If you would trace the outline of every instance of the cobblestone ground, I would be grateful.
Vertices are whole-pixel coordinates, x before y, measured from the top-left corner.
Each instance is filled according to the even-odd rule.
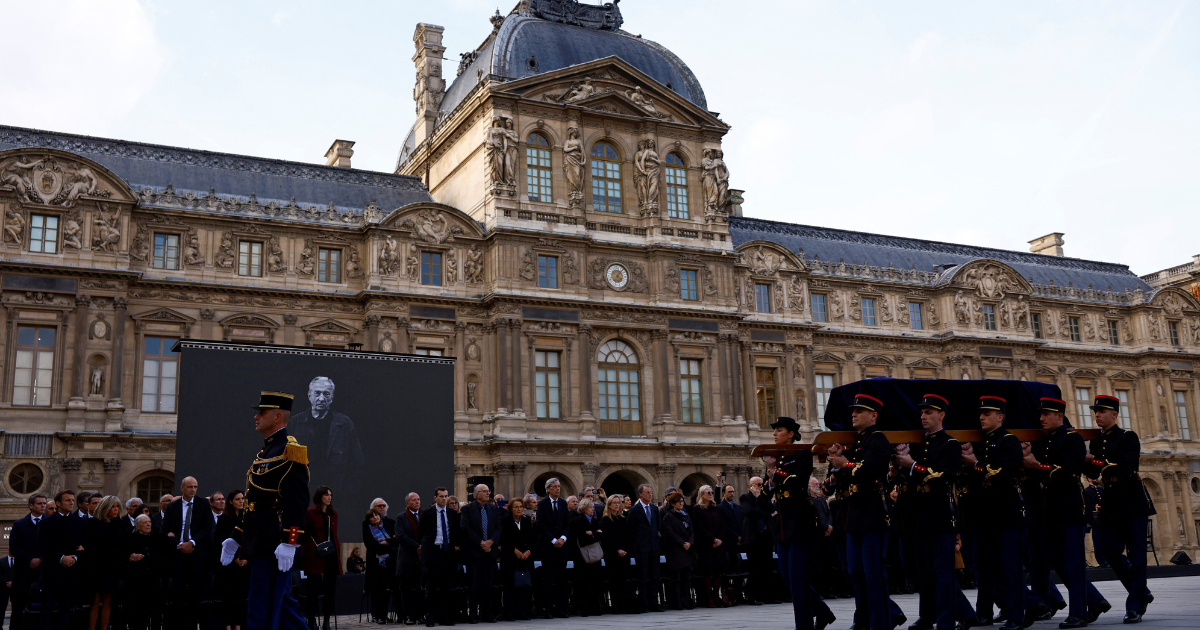
[[[539,630],[568,627],[575,630],[653,627],[657,630],[728,630],[745,628],[786,630],[794,627],[790,605],[742,606],[725,609],[703,609],[632,616],[628,615],[607,615],[598,617],[545,620],[510,623],[501,622],[490,627],[526,627]],[[1148,629],[1200,629],[1200,577],[1150,579],[1149,586],[1156,598],[1140,626],[1123,626],[1122,621],[1125,592],[1118,581],[1096,582],[1096,587],[1114,606],[1113,610],[1101,617],[1092,627],[1122,627]],[[827,601],[839,619],[830,626],[830,630],[844,630],[849,627],[854,603],[847,598]],[[901,595],[894,598],[909,617],[909,624],[916,619],[917,595]],[[358,615],[339,617],[339,630],[354,630],[382,627],[358,621]],[[1064,611],[1060,611],[1053,621],[1034,623],[1033,630],[1057,630],[1057,624],[1067,617]],[[967,597],[974,603],[975,591],[967,591]]]

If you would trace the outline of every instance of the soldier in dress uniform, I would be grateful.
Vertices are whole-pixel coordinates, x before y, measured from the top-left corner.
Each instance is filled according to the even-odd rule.
[[[774,499],[774,511],[769,522],[771,531],[776,538],[779,567],[791,595],[797,629],[806,630],[814,628],[814,616],[816,630],[822,630],[836,619],[808,579],[808,555],[815,537],[824,535],[818,524],[817,512],[809,499],[808,484],[813,471],[812,451],[801,451],[781,458],[773,464],[768,461],[768,479],[763,492]],[[780,416],[772,426],[775,445],[790,445],[800,437],[800,427],[794,419]]]
[[[970,472],[980,479],[979,513],[980,519],[975,537],[978,589],[976,610],[978,614],[976,625],[992,625],[994,600],[998,597],[1008,620],[1001,630],[1019,630],[1025,627],[1023,576],[1021,558],[1021,535],[1026,512],[1019,480],[1023,457],[1020,441],[1003,427],[1006,402],[1002,397],[982,395],[979,402],[980,422],[986,438],[980,445],[982,452],[976,453],[972,445],[962,446],[962,459],[970,468]]]
[[[963,629],[973,622],[976,614],[958,584],[955,573],[955,535],[958,528],[954,490],[957,474],[961,466],[962,449],[960,443],[945,432],[943,424],[949,404],[947,399],[937,394],[925,394],[918,406],[925,435],[924,443],[910,447],[903,445],[896,447],[896,462],[907,479],[906,491],[902,498],[911,505],[909,513],[916,517],[919,612],[918,619],[908,630],[955,630],[957,620]]]
[[[892,630],[895,624],[890,605],[888,585],[884,564],[886,554],[889,520],[884,492],[893,452],[889,442],[876,425],[883,403],[872,395],[858,394],[852,405],[852,425],[860,433],[853,449],[845,452],[838,444],[830,447],[830,465],[834,468],[838,486],[847,488],[847,560],[855,591],[856,619],[865,623],[868,630]]]
[[[1140,458],[1140,440],[1135,432],[1118,427],[1120,401],[1116,397],[1097,395],[1091,408],[1097,423],[1103,431],[1100,438],[1092,441],[1083,471],[1089,478],[1099,478],[1105,489],[1098,509],[1105,547],[1103,554],[1127,591],[1125,623],[1139,623],[1153,597],[1146,586],[1146,519],[1155,512],[1148,498],[1138,473]]]
[[[286,433],[294,396],[287,393],[263,391],[256,406],[255,427],[266,439],[247,474],[246,507],[232,537],[222,543],[221,563],[228,566],[240,549],[241,557],[250,561],[250,582],[246,625],[251,630],[307,630],[308,626],[296,600],[291,597],[291,573],[296,554],[302,540],[305,512],[309,501],[308,484],[309,478],[307,449]]]
[[[1023,456],[1028,475],[1039,482],[1041,506],[1037,512],[1041,520],[1031,526],[1039,540],[1033,545],[1030,570],[1033,587],[1044,600],[1050,600],[1050,569],[1054,569],[1068,591],[1068,618],[1060,624],[1060,628],[1082,628],[1112,607],[1087,580],[1083,538],[1085,512],[1080,478],[1085,464],[1086,448],[1083,438],[1065,424],[1066,401],[1054,398],[1040,398],[1040,421],[1047,437],[1029,446]]]

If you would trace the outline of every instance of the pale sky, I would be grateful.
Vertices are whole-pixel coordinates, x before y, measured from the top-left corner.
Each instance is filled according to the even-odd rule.
[[[1140,275],[1186,262],[1200,247],[1200,6],[1190,0],[984,2],[624,0],[624,29],[667,46],[684,60],[702,82],[709,106],[733,127],[724,140],[732,187],[744,189],[747,216],[1019,250],[1038,235],[1065,231],[1067,255],[1128,264]],[[507,14],[516,0],[396,0],[388,2],[158,2],[123,0],[60,2],[0,0],[0,14],[11,27],[0,41],[0,124],[317,163],[335,138],[355,140],[355,167],[390,172],[413,117],[413,30],[418,21],[446,26],[445,77],[452,80],[459,54],[476,47],[492,29],[488,17],[498,8]]]

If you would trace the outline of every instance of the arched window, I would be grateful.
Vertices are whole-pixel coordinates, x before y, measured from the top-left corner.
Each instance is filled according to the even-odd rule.
[[[171,492],[173,487],[173,479],[162,475],[152,475],[139,480],[136,485],[136,496],[142,500],[143,504],[153,507],[158,505],[160,497]]]
[[[637,355],[629,345],[619,340],[610,340],[601,346],[598,353],[598,371],[599,413],[601,433],[609,435],[644,435],[640,413],[640,373]]]
[[[614,147],[606,142],[600,142],[595,145],[592,152],[592,176],[593,206],[595,211],[621,213],[621,184],[620,165],[618,155]]]
[[[685,219],[690,218],[688,203],[687,176],[684,163],[681,157],[675,153],[668,153],[665,163],[665,171],[668,215],[670,218]]]
[[[539,133],[532,133],[527,137],[526,153],[528,200],[538,202],[552,202],[551,187],[551,165],[550,146],[545,136]]]

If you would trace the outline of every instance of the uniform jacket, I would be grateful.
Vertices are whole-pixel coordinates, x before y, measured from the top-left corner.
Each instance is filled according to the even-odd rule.
[[[436,505],[428,508],[423,512],[419,522],[418,533],[421,547],[420,560],[422,564],[427,564],[434,548],[439,525]],[[445,518],[450,540],[446,542],[448,552],[453,553],[454,546],[461,546],[460,516],[458,512],[447,507]]]
[[[1104,487],[1098,517],[1101,522],[1144,517],[1155,514],[1152,504],[1147,500],[1146,493],[1138,474],[1140,459],[1140,441],[1136,433],[1114,426],[1101,434],[1100,439],[1090,442],[1090,451],[1095,459],[1084,467],[1084,474],[1094,479],[1100,479]]]
[[[491,503],[482,505],[477,501],[472,501],[463,507],[460,519],[464,542],[464,550],[468,559],[476,560],[484,556],[484,552],[480,545],[485,540],[492,540],[493,544],[490,551],[487,555],[494,559],[499,557],[499,541],[502,529],[502,519],[506,517],[501,510]],[[483,527],[482,516],[485,509],[488,519],[486,532]]]
[[[1027,475],[1040,480],[1042,504],[1039,511],[1042,520],[1040,524],[1048,526],[1081,525],[1085,524],[1085,511],[1080,476],[1085,465],[1086,447],[1081,435],[1063,426],[1047,433],[1047,437],[1032,445],[1033,456],[1042,464],[1042,469],[1027,469]]]
[[[649,504],[649,515],[640,500],[634,502],[632,507],[626,514],[629,526],[632,551],[638,553],[649,553],[657,557],[660,552],[660,529],[661,518],[658,507],[653,504]]]
[[[420,568],[418,550],[421,544],[419,535],[421,514],[415,515],[416,528],[409,517],[411,512],[406,505],[396,518],[394,536],[398,546],[398,558],[396,570],[397,577],[415,578],[420,576]]]
[[[772,534],[777,541],[808,540],[815,536],[818,525],[816,512],[809,499],[808,484],[813,468],[812,451],[802,451],[782,458],[778,461],[776,470],[764,484],[764,493],[773,499],[775,516],[768,521]]]
[[[901,502],[900,510],[905,520],[905,529],[927,535],[936,535],[955,532],[957,525],[957,518],[954,492],[957,475],[961,465],[962,452],[960,443],[941,430],[926,436],[924,444],[913,446],[911,453],[916,465],[902,472],[907,476],[907,483],[900,496]]]
[[[838,486],[847,490],[846,507],[846,531],[850,533],[881,532],[888,530],[889,522],[884,492],[893,451],[886,437],[873,425],[859,432],[858,442],[846,452],[846,456],[855,466],[838,469],[835,474]]]
[[[305,512],[309,503],[307,449],[289,436],[285,427],[267,438],[247,474],[246,507],[242,515],[241,523],[235,530],[235,538],[242,546],[242,557],[249,560],[274,557],[275,550],[280,543],[301,544],[304,531]]]
[[[980,481],[979,529],[987,530],[1013,529],[1023,526],[1026,512],[1020,484],[1023,461],[1021,445],[1017,438],[1002,427],[987,434],[981,445],[982,451],[976,450],[977,462],[973,470],[974,474]]]

